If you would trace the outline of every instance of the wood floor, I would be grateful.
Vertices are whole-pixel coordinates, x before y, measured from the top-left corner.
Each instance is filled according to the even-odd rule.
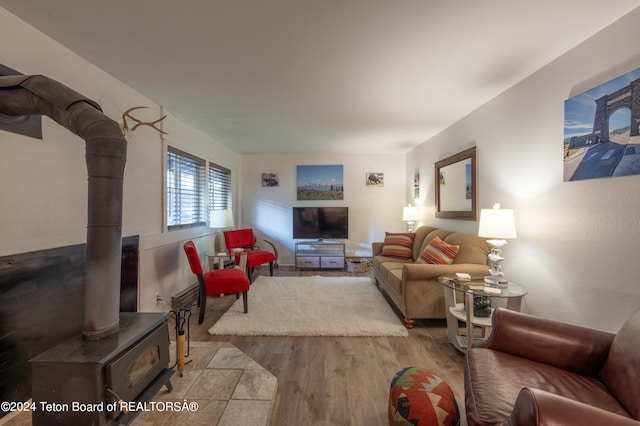
[[[196,310],[190,320],[190,337],[192,341],[227,341],[236,346],[277,377],[278,381],[278,391],[270,422],[271,426],[296,425],[361,425],[366,426],[387,425],[389,383],[396,371],[406,366],[420,366],[437,372],[453,389],[461,412],[462,424],[466,425],[464,412],[463,356],[447,342],[446,325],[445,320],[418,321],[407,337],[266,337],[210,336],[207,331],[235,300],[235,296],[209,297],[204,323],[198,327]],[[371,272],[359,273],[315,271],[295,272],[291,267],[281,267],[275,270],[275,275],[284,276],[309,275],[325,275],[372,276]],[[268,268],[258,268],[254,273],[254,279],[259,275],[268,275]],[[249,295],[249,310],[252,301]]]

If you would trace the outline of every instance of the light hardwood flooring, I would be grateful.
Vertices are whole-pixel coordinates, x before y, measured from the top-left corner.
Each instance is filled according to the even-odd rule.
[[[193,313],[190,323],[190,341],[221,341],[230,342],[278,378],[277,393],[270,422],[271,426],[296,425],[356,425],[371,426],[388,424],[387,410],[388,406],[389,384],[396,371],[407,366],[419,366],[433,370],[450,384],[455,394],[461,414],[462,424],[466,425],[464,408],[463,355],[448,343],[445,320],[416,321],[415,327],[409,331],[409,337],[272,337],[210,336],[207,331],[235,300],[235,295],[220,297],[210,297],[207,302],[207,310],[203,325],[197,325],[197,310]],[[347,276],[372,276],[372,272],[359,273],[316,271],[294,271],[292,267],[281,267],[275,270],[275,275],[284,276],[308,275]],[[253,276],[269,275],[268,268],[257,268]],[[251,309],[251,298],[249,292],[249,309]]]

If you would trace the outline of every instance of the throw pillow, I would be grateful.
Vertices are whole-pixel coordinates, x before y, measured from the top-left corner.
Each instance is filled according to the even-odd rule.
[[[450,245],[438,237],[432,239],[416,261],[416,263],[429,264],[451,264],[454,260],[459,250],[459,245]]]
[[[415,235],[414,233],[394,233],[386,232],[382,250],[380,255],[383,256],[392,257],[402,259],[412,259],[412,248]]]

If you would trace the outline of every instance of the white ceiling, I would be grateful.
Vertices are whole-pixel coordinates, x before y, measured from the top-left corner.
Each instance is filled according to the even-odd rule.
[[[288,0],[0,0],[1,6],[165,108],[182,121],[239,153],[396,152],[413,148],[640,5],[638,0]]]

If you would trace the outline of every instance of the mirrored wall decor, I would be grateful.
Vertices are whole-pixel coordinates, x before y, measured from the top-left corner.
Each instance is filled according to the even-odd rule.
[[[477,220],[477,152],[476,147],[472,147],[435,163],[436,218],[470,220]]]

